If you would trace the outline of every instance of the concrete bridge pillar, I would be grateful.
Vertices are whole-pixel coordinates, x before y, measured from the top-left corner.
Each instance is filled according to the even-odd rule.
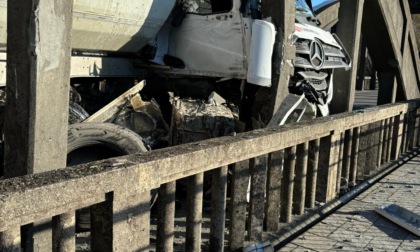
[[[5,109],[5,163],[4,174],[6,178],[42,172],[66,166],[67,144],[67,131],[71,45],[72,7],[72,1],[56,0],[8,0],[7,43],[7,101]],[[43,251],[48,251],[48,245],[51,246],[51,232],[35,230],[34,241],[31,245],[33,250],[39,248]]]
[[[407,1],[377,0],[365,1],[364,7],[362,31],[366,41],[370,56],[378,73],[379,86],[378,105],[404,100],[415,99],[420,97],[419,81],[420,77],[419,59],[417,46],[415,40],[414,30],[411,19],[411,15]]]
[[[337,34],[352,59],[352,68],[347,71],[339,69],[334,72],[334,90],[332,104],[330,105],[331,113],[339,113],[347,111],[352,111],[354,100],[356,80],[357,76],[358,56],[359,52],[361,31],[362,19],[364,0],[340,0],[339,21],[336,27]]]
[[[280,105],[288,93],[288,85],[290,78],[293,74],[294,69],[291,63],[295,57],[295,48],[292,44],[292,38],[291,34],[294,32],[295,16],[295,0],[289,0],[281,1],[275,0],[262,0],[261,12],[263,17],[272,17],[276,25],[277,23],[277,36],[275,42],[273,55],[272,86],[270,89],[260,89],[258,95],[262,96],[267,102],[265,105],[268,112],[267,115],[262,115],[265,122],[268,123],[275,112],[279,109]]]
[[[380,84],[379,86],[378,95],[378,99],[377,104],[380,105],[396,102],[397,86],[396,72],[378,72],[378,79]]]

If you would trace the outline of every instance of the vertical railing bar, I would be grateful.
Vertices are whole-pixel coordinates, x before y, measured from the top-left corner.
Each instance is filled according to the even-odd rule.
[[[151,195],[150,191],[140,192],[138,189],[130,193],[125,189],[118,188],[114,193],[113,210],[113,244],[112,251],[145,251],[150,245],[150,207]],[[134,183],[126,183],[130,185]]]
[[[1,251],[6,252],[12,252],[21,251],[21,237],[20,226],[16,226],[14,229],[10,229],[6,231],[2,232],[0,232],[0,245]]]
[[[75,212],[74,211],[52,217],[52,245],[53,251],[58,252],[76,251],[75,230]]]
[[[384,135],[385,121],[383,120],[381,120],[380,125],[379,141],[378,148],[377,165],[377,167],[381,167],[382,163],[382,157],[384,142]]]
[[[417,146],[418,144],[418,139],[419,137],[418,132],[419,134],[418,130],[420,123],[419,118],[419,114],[420,110],[418,109],[416,109],[413,111],[414,115],[414,124],[413,133],[413,147]]]
[[[264,155],[250,159],[251,188],[250,195],[250,199],[248,219],[248,234],[247,238],[252,241],[262,241],[262,236],[264,219],[265,197],[266,182],[267,160],[267,155]]]
[[[408,115],[409,120],[408,127],[408,137],[407,135],[408,143],[408,149],[409,151],[413,149],[414,145],[414,139],[415,129],[414,131],[415,123],[415,111],[409,111],[409,117]]]
[[[364,173],[364,179],[362,180],[368,179],[370,175],[374,172],[376,165],[376,156],[374,162],[372,157],[373,147],[374,141],[372,141],[374,136],[374,129],[375,125],[374,123],[370,123],[369,125],[368,123],[368,128],[367,135],[366,139],[367,139],[365,165],[367,166]]]
[[[369,127],[369,135],[368,139],[369,145],[369,149],[367,153],[367,158],[369,169],[370,167],[368,176],[372,175],[379,167],[378,165],[377,167],[377,160],[379,144],[380,140],[379,141],[380,131],[380,123],[381,122],[378,121],[371,123]]]
[[[114,194],[115,193],[112,192],[105,194],[105,201],[90,206],[87,210],[89,210],[91,239],[91,247],[90,247],[92,251],[112,251],[112,238],[113,220],[112,222],[113,215],[113,211],[112,207]],[[85,214],[86,208],[80,213]]]
[[[394,117],[394,124],[393,139],[392,146],[393,146],[391,155],[391,159],[394,160],[398,159],[401,153],[401,148],[402,136],[404,124],[404,114],[401,114]]]
[[[369,130],[369,125],[365,124],[360,127],[359,144],[358,159],[357,166],[357,170],[356,181],[362,181],[367,178],[366,177],[366,176],[369,172],[369,166],[367,163],[367,158],[369,147],[369,146],[368,140],[370,128]]]
[[[277,152],[270,153],[268,157],[267,185],[267,189],[266,190],[267,194],[266,199],[266,205],[265,210],[266,210],[264,224],[266,231],[273,232],[278,231],[279,227],[280,205],[281,181],[282,172],[284,157],[284,151],[275,151]]]
[[[157,230],[156,239],[156,252],[169,252],[173,251],[174,235],[174,227],[175,205],[176,181],[161,185],[159,189],[158,206]]]
[[[388,141],[390,132],[389,131],[389,126],[390,120],[388,117],[384,122],[384,126],[383,143],[382,149],[381,164],[382,164],[386,163],[387,151]]]
[[[91,206],[91,251],[111,252],[114,251],[142,251],[147,249],[150,244],[150,191],[140,192],[138,183],[134,182],[139,180],[131,178],[125,178],[130,181],[125,184],[130,186],[122,186],[114,191],[105,194],[106,201]],[[116,176],[124,176],[122,172]]]
[[[408,114],[406,114],[408,113],[404,114],[404,118],[403,122],[404,120],[403,131],[403,136],[401,148],[402,153],[408,152],[407,151],[407,144],[408,138],[407,140],[408,123]]]
[[[308,157],[308,162],[306,187],[305,206],[308,208],[314,208],[315,206],[316,189],[317,183],[316,184],[317,178],[318,165],[319,157],[320,139],[319,138],[309,142]]]
[[[201,236],[202,218],[203,196],[203,189],[204,173],[201,173],[194,175],[187,178],[187,207],[186,230],[186,234],[185,251],[199,251],[201,248]]]
[[[338,160],[337,177],[336,192],[339,193],[340,193],[341,188],[342,174],[343,165],[344,159],[343,161],[344,149],[344,144],[345,132],[341,132],[340,134],[340,138],[339,153]]]
[[[413,109],[413,111],[411,111],[411,121],[412,119],[411,128],[411,136],[412,138],[410,142],[410,150],[414,150],[413,149],[416,145],[416,137],[417,139],[416,133],[416,129],[415,131],[416,125],[416,113],[417,111]]]
[[[296,159],[296,146],[285,149],[285,156],[283,173],[281,185],[281,196],[280,219],[281,222],[289,223],[291,221],[292,207],[293,190],[294,184],[295,169]]]
[[[306,142],[297,146],[297,153],[295,174],[295,184],[293,192],[293,203],[292,212],[293,214],[302,215],[304,212],[305,203],[306,185],[307,168],[308,160],[308,152],[309,144],[310,143]]]
[[[332,130],[329,136],[322,137],[320,141],[320,152],[318,169],[316,201],[325,203],[336,197],[337,193],[336,184],[337,186],[337,174],[339,155],[339,151],[341,136],[341,132]]]
[[[405,152],[408,152],[409,148],[408,150],[410,139],[410,111],[407,111],[405,115],[405,133],[405,139],[406,137],[405,144]]]
[[[409,151],[410,149],[410,142],[412,141],[411,132],[411,111],[407,111],[406,118],[406,151]]]
[[[247,209],[247,200],[246,198],[248,189],[249,181],[249,160],[244,160],[234,164],[232,170],[231,197],[230,219],[229,234],[229,247],[231,251],[235,251],[240,249],[244,246]]]
[[[353,135],[353,131],[354,130],[350,129],[348,131],[347,129],[345,133],[344,144],[343,157],[342,176],[343,177],[345,182],[344,183],[343,187],[344,187],[346,191],[348,189],[350,172],[351,161],[352,145]]]
[[[420,108],[417,109],[416,118],[416,136],[417,134],[416,142],[416,146],[420,145]]]
[[[389,118],[389,130],[387,146],[387,154],[386,160],[387,164],[389,162],[391,158],[392,142],[393,135],[394,123],[394,118],[390,117],[392,118]]]
[[[226,201],[227,183],[228,167],[224,166],[213,171],[212,182],[212,186],[211,205],[212,209],[211,218],[210,238],[210,242],[209,251],[224,251],[224,233],[225,229],[226,209]]]
[[[357,169],[357,165],[359,149],[359,145],[360,127],[357,127],[353,129],[352,151],[352,157],[350,169],[349,183],[349,187],[353,187],[356,185]]]

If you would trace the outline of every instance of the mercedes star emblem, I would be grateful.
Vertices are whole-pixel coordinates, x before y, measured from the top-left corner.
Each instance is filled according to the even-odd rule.
[[[325,59],[325,54],[321,43],[315,40],[311,42],[310,49],[310,62],[314,68],[314,69],[318,70],[321,69],[324,63]]]

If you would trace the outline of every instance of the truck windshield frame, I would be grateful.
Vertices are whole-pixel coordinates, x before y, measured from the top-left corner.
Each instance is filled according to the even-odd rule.
[[[315,18],[315,16],[311,9],[308,5],[305,0],[295,0],[295,14],[300,15],[304,15],[309,16]]]

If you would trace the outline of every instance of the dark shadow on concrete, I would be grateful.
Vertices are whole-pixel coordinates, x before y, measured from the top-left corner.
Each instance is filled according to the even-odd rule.
[[[399,241],[409,240],[413,240],[413,236],[416,237],[414,240],[420,240],[420,237],[417,237],[405,229],[378,214],[373,210],[360,210],[345,212],[339,210],[334,213],[334,215],[342,215],[342,218],[350,218],[344,216],[359,216],[363,217],[370,222],[365,223],[367,225],[371,224],[380,230],[384,233],[390,238]],[[357,218],[353,219],[350,217],[351,221],[358,222]],[[369,233],[369,230],[365,231]]]

